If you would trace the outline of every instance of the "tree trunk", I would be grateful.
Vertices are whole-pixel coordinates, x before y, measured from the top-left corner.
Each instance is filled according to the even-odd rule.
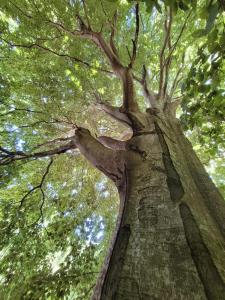
[[[120,209],[115,236],[94,292],[92,300],[113,300],[188,299],[206,299],[221,300],[225,298],[225,203],[194,152],[190,143],[183,134],[178,120],[170,115],[166,116],[161,113],[156,116],[149,113],[142,113],[141,117],[145,126],[144,130],[138,132],[127,142],[124,161],[124,176],[118,187],[120,198]]]

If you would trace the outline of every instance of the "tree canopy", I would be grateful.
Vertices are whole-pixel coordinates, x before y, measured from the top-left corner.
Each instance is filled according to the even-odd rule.
[[[145,103],[143,87],[148,85],[153,93],[157,93],[159,85],[163,85],[164,96],[172,99],[187,135],[191,140],[195,149],[221,191],[225,193],[223,162],[224,154],[225,110],[224,60],[225,52],[224,1],[148,0],[138,1],[50,0],[2,0],[0,6],[0,133],[0,204],[1,247],[0,252],[0,299],[89,299],[103,260],[115,222],[118,208],[117,191],[111,182],[101,173],[90,165],[73,146],[71,139],[78,125],[87,128],[96,136],[104,135],[126,140],[131,133],[125,125],[119,125],[99,108],[103,104],[122,105],[122,88],[107,59],[95,43],[80,33],[85,27],[103,35],[125,66],[133,63],[132,70],[139,107],[143,110],[150,104]],[[163,81],[160,73],[163,66],[165,72]],[[164,48],[165,40],[169,47]]]

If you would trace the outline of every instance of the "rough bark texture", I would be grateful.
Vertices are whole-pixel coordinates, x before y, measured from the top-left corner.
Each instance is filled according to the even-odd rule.
[[[127,143],[124,151],[122,151],[123,175],[117,184],[120,195],[121,204],[116,231],[110,250],[94,292],[92,299],[108,300],[113,299],[119,300],[156,299],[205,299],[220,300],[225,299],[225,240],[224,236],[225,230],[225,203],[195,154],[189,142],[183,134],[179,124],[175,118],[167,117],[161,113],[154,115],[147,113],[141,113],[142,130],[139,129]],[[140,120],[140,115],[136,118]]]

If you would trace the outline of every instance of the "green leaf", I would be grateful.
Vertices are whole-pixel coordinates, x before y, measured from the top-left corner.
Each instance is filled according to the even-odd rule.
[[[198,38],[203,36],[206,35],[206,30],[204,29],[199,29],[195,31],[194,31],[192,35],[194,38]]]
[[[219,11],[219,7],[217,1],[214,5],[213,3],[209,8],[209,13],[205,29],[205,34],[208,34],[211,30],[212,29],[216,19],[217,15]]]

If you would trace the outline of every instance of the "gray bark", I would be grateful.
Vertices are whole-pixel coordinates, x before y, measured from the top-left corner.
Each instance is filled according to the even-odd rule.
[[[155,116],[146,113],[142,115],[143,128],[127,142],[126,149],[123,153],[124,173],[118,187],[121,202],[116,231],[109,253],[104,265],[93,295],[92,300],[108,300],[169,299],[174,300],[187,299],[205,299],[220,300],[225,299],[225,221],[225,203],[194,152],[189,142],[183,134],[178,121],[170,116],[170,120],[161,113]]]

